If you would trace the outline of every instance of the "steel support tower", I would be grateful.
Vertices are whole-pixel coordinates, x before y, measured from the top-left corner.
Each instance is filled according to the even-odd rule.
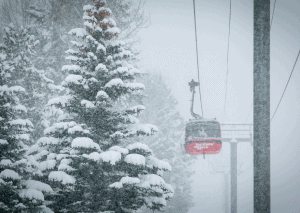
[[[230,178],[231,178],[230,182],[230,186],[231,190],[230,189],[231,199],[231,213],[237,213],[237,171],[238,173],[237,166],[237,144],[243,142],[250,142],[251,145],[253,145],[252,134],[253,136],[253,128],[252,130],[253,125],[251,124],[233,123],[222,123],[221,125],[222,137],[222,142],[229,142],[230,144],[230,157],[231,155],[230,168]]]
[[[253,75],[254,87],[254,119],[253,117],[254,125],[254,199],[254,213],[270,213],[270,0],[254,0],[254,71]]]

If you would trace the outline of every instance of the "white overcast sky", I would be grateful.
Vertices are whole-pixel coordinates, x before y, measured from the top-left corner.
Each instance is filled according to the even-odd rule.
[[[216,118],[221,122],[245,122],[248,116],[253,99],[253,1],[245,0],[232,0],[232,11],[229,59],[229,66],[226,113],[224,111],[225,88],[229,10],[229,0],[196,0],[197,28],[201,86],[204,117],[209,118]],[[141,30],[140,35],[142,40],[139,47],[142,51],[140,64],[145,71],[160,71],[169,81],[175,96],[179,102],[179,110],[186,121],[191,117],[189,113],[191,94],[188,87],[188,82],[192,79],[197,80],[197,74],[192,0],[148,0],[145,9],[151,16],[151,27]],[[299,198],[300,184],[299,156],[300,148],[300,66],[299,62],[296,67],[281,104],[271,124],[271,209],[273,213],[290,212],[298,212],[300,208]],[[288,79],[300,47],[300,0],[277,0],[271,33],[271,116],[272,116]],[[214,213],[224,212],[224,179],[222,175],[214,175],[210,173],[209,165],[228,166],[230,162],[229,144],[224,144],[222,152],[216,156],[210,156],[205,160],[200,157],[194,168],[197,172],[193,179],[193,193],[195,205],[189,213],[209,212]],[[241,168],[242,173],[238,176],[238,212],[253,212],[253,160],[252,147],[248,144],[239,143],[238,148],[238,164]],[[197,89],[195,111],[201,114],[198,91]],[[247,122],[253,122],[252,111]],[[271,12],[273,8],[274,0],[271,0]]]

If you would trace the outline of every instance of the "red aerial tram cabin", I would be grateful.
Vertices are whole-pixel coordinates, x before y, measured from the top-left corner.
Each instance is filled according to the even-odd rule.
[[[221,151],[222,145],[221,130],[220,123],[214,119],[210,120],[206,119],[190,119],[190,121],[186,124],[185,139],[185,148],[187,153],[191,155],[200,155],[213,154],[217,154]]]

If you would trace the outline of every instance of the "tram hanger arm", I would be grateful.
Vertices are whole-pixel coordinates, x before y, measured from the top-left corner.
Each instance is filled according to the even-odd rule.
[[[194,99],[195,89],[196,86],[199,86],[199,83],[194,81],[192,78],[191,82],[188,83],[190,87],[190,91],[192,92],[192,98],[190,112],[193,117],[197,119],[201,119],[203,118],[199,115],[193,112]]]

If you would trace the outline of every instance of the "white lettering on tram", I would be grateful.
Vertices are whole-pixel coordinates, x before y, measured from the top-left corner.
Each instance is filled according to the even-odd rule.
[[[199,144],[200,143],[197,144],[193,147],[199,150],[206,148],[207,150],[208,146],[212,146],[214,144],[212,143],[203,143]]]

